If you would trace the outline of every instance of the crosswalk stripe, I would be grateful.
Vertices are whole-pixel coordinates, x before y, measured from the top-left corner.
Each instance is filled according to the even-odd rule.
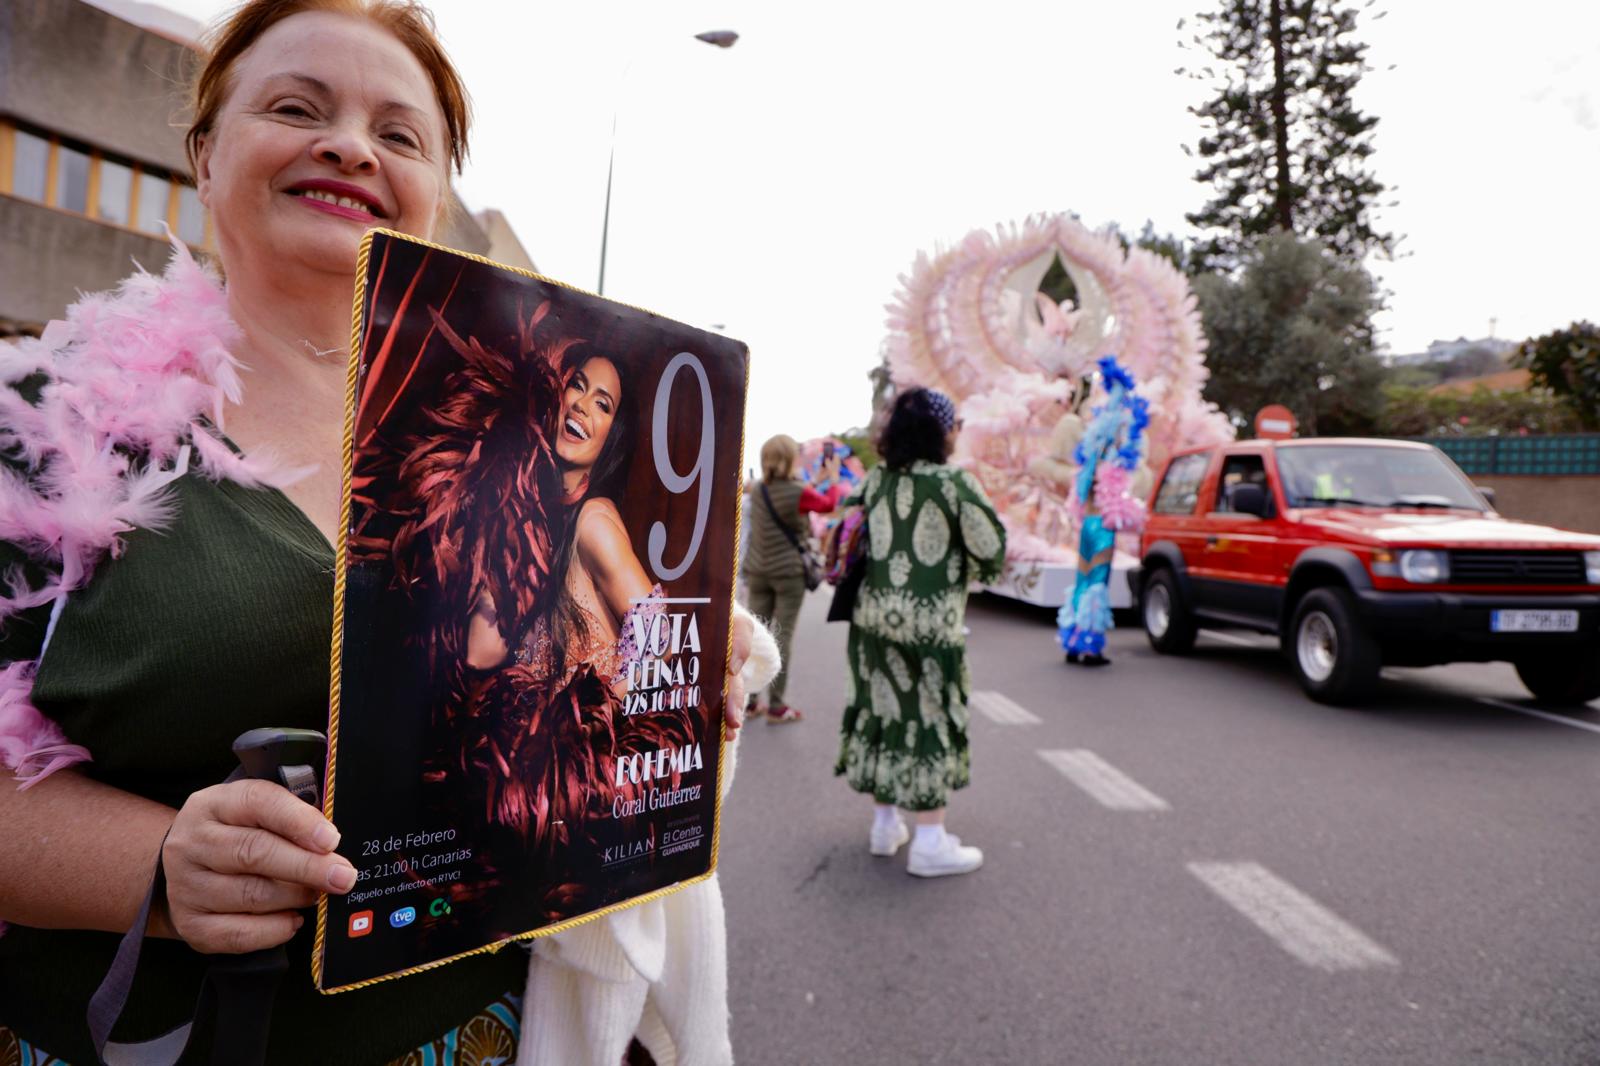
[[[1011,725],[1037,725],[1042,720],[998,691],[976,691],[969,696],[969,705],[977,709],[987,717],[998,724]]]
[[[1547,713],[1536,709],[1489,697],[1479,697],[1478,702],[1506,710],[1535,717],[1558,724],[1593,732],[1600,733],[1600,726],[1559,715]]]
[[[1165,800],[1142,786],[1090,750],[1040,750],[1038,754],[1061,774],[1106,808],[1125,811],[1156,811],[1169,810],[1170,806]]]
[[[1189,862],[1188,870],[1222,899],[1298,960],[1312,967],[1331,972],[1398,966],[1398,959],[1366,935],[1287,882],[1256,863]]]
[[[1209,630],[1204,633],[1208,637],[1243,647],[1260,650],[1270,650],[1278,647],[1278,642],[1270,637],[1254,635],[1250,637],[1245,637],[1225,632]]]

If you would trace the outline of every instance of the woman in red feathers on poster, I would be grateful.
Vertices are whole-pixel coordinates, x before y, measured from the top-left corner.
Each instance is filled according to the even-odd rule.
[[[661,610],[662,589],[647,578],[614,500],[625,484],[634,447],[636,400],[627,363],[580,339],[548,336],[554,319],[542,305],[520,330],[515,359],[455,332],[435,313],[434,325],[461,362],[444,380],[440,404],[420,411],[397,447],[383,443],[357,457],[356,470],[374,510],[402,519],[391,535],[352,537],[353,549],[368,557],[388,555],[397,590],[417,589],[432,606],[410,637],[428,661],[435,719],[426,774],[439,808],[473,812],[500,845],[491,849],[479,884],[467,878],[454,889],[464,898],[496,890],[515,868],[523,887],[539,895],[538,918],[548,923],[612,902],[596,865],[599,829],[616,833],[613,804],[641,787],[616,783],[615,760],[635,753],[682,747],[698,741],[703,707],[685,707],[630,717],[621,713],[631,664],[641,653],[633,636]]]
[[[620,758],[715,739],[703,705],[629,716],[622,713],[636,626],[646,631],[663,591],[647,579],[616,506],[636,444],[637,387],[625,360],[608,357],[603,339],[553,338],[554,316],[541,306],[506,346],[517,359],[454,333],[437,314],[432,320],[457,360],[435,393],[444,400],[421,411],[398,439],[356,455],[356,501],[373,519],[365,535],[358,519],[351,552],[390,563],[396,592],[431,584],[430,601],[461,608],[427,611],[411,637],[430,673],[434,708],[426,767],[435,808],[469,814],[497,841],[476,891],[498,892],[515,871],[518,896],[532,894],[540,920],[553,921],[605,905],[609,890],[597,863],[596,834],[629,829],[613,816],[614,804],[640,789],[613,772]],[[589,1017],[601,999],[610,1005],[595,1017],[635,1018],[646,1045],[683,1061],[728,1062],[725,953],[720,889],[715,878],[668,897],[536,943],[526,1008],[544,1019]],[[616,1062],[632,1030],[545,1022],[522,1050],[528,1062]],[[776,650],[766,632],[757,630],[762,660],[761,684],[776,671]],[[647,1010],[670,984],[672,996]]]
[[[478,669],[496,669],[512,655],[517,662],[561,673],[568,664],[597,663],[601,676],[614,688],[622,687],[624,620],[661,592],[650,583],[637,557],[613,497],[625,481],[633,433],[630,389],[618,364],[602,354],[587,354],[579,346],[563,359],[563,396],[555,431],[554,453],[561,479],[563,535],[552,580],[557,590],[553,613],[536,619],[513,650],[506,643],[490,591],[483,589],[468,627],[467,664]],[[560,632],[562,640],[552,640],[552,629]]]

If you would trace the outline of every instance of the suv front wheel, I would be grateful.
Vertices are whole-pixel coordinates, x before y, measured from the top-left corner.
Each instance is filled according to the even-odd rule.
[[[1545,657],[1516,661],[1515,666],[1520,679],[1539,702],[1560,707],[1578,707],[1600,697],[1600,660],[1593,655],[1582,657]]]
[[[1305,692],[1319,702],[1338,704],[1356,703],[1367,697],[1375,686],[1381,664],[1381,655],[1377,643],[1361,624],[1351,594],[1343,588],[1327,587],[1312,590],[1297,604],[1288,634],[1287,649],[1297,676]]]
[[[1196,638],[1196,625],[1183,604],[1174,574],[1169,569],[1163,568],[1153,572],[1143,591],[1141,602],[1141,615],[1149,641],[1153,649],[1162,654],[1184,654],[1192,649]]]

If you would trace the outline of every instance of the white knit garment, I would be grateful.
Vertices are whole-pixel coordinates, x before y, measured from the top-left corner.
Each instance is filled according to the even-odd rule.
[[[517,1061],[520,1066],[620,1066],[631,1038],[637,1036],[659,1066],[726,1066],[733,1061],[729,1032],[725,912],[716,875],[654,902],[636,906],[534,942],[524,1000],[522,1032]],[[780,667],[779,651],[771,634],[740,605],[734,610],[754,623],[752,653],[741,674],[748,693],[767,686]],[[736,768],[736,741],[726,748],[721,794],[725,798]]]

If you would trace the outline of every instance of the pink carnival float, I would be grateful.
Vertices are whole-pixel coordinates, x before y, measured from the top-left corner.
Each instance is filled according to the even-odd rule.
[[[1073,457],[1090,406],[1102,399],[1096,360],[1110,353],[1132,374],[1150,413],[1145,460],[1127,481],[1129,496],[1143,500],[1152,488],[1152,476],[1174,450],[1232,439],[1233,429],[1225,416],[1201,397],[1207,374],[1200,317],[1186,279],[1166,258],[1137,247],[1126,250],[1112,231],[1092,231],[1068,213],[973,232],[951,249],[919,254],[889,309],[888,365],[896,388],[920,385],[938,388],[956,399],[965,428],[954,460],[977,475],[1009,528],[1010,563],[993,590],[1042,604],[1059,605],[1072,586],[1075,521],[1069,501],[1077,467]],[[1058,257],[1080,297],[1057,304],[1037,290]],[[1123,582],[1113,583],[1113,606],[1130,606]]]

